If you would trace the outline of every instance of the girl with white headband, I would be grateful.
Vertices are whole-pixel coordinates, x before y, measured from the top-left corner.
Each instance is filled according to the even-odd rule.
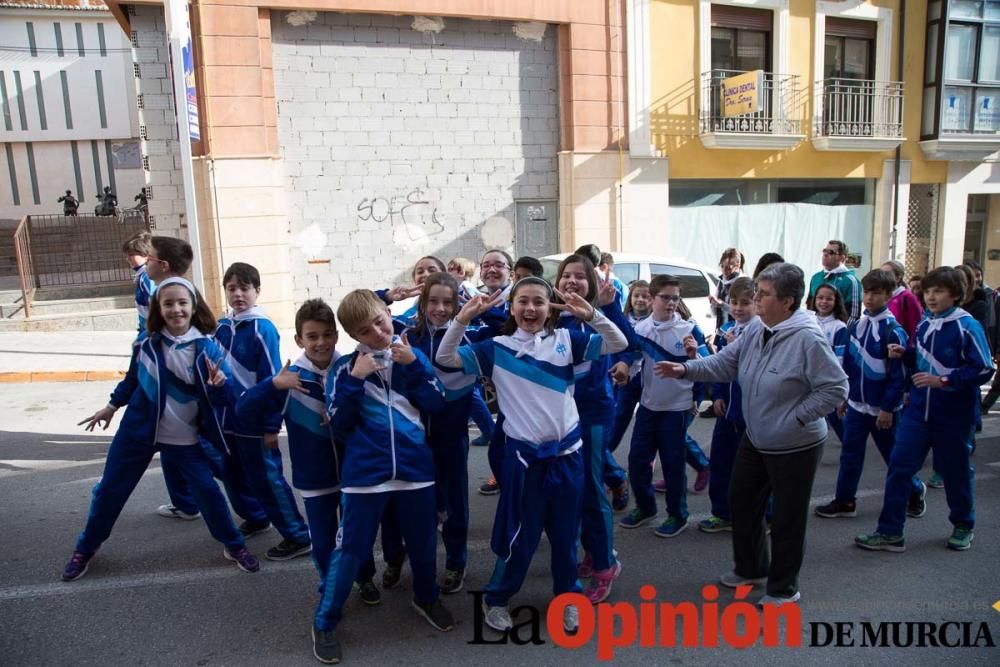
[[[247,550],[243,537],[233,522],[225,499],[215,481],[209,458],[199,441],[205,440],[220,448],[224,446],[223,433],[212,406],[232,406],[235,386],[218,345],[208,336],[215,328],[215,318],[194,286],[184,278],[172,277],[161,282],[151,305],[147,325],[150,336],[134,347],[129,371],[113,392],[108,405],[79,423],[91,431],[100,424],[106,431],[118,407],[127,406],[119,428],[111,444],[101,480],[95,486],[86,526],[62,575],[63,581],[73,581],[85,575],[92,557],[108,537],[125,504],[158,450],[162,461],[172,463],[186,478],[211,534],[225,546],[223,555],[246,573],[259,570],[258,560]]]

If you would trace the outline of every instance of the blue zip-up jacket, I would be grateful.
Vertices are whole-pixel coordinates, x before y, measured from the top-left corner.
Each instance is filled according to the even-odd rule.
[[[119,427],[133,439],[153,445],[157,442],[158,427],[167,397],[162,383],[167,373],[165,358],[161,346],[162,337],[158,332],[134,342],[128,373],[111,393],[110,404],[117,408],[127,406]],[[195,383],[199,401],[199,435],[220,450],[226,449],[221,421],[218,418],[218,409],[232,406],[240,392],[225,361],[224,353],[211,338],[204,337],[195,340]],[[209,372],[206,359],[216,363],[222,360],[221,370],[227,375],[227,382],[221,387],[213,387],[205,384]]]
[[[615,410],[614,391],[610,376],[610,368],[618,359],[619,355],[601,355],[597,360],[583,362],[574,366],[574,397],[581,420],[587,423],[593,423],[612,418]],[[630,323],[616,302],[601,307],[602,312],[630,341],[634,334]],[[593,335],[597,333],[592,327],[568,314],[560,314],[556,327]]]
[[[848,349],[843,359],[843,366],[849,381],[848,401],[852,408],[860,412],[875,416],[881,411],[893,413],[902,406],[906,377],[902,361],[888,357],[888,344],[907,345],[907,335],[887,307],[877,313],[871,314],[866,310],[863,317],[849,326],[850,337]]]
[[[728,383],[712,383],[712,399],[723,399],[726,403],[726,412],[723,418],[743,428],[746,426],[742,410],[742,390],[738,381]],[[718,354],[729,344],[726,334],[736,329],[738,336],[755,321],[756,316],[744,325],[738,325],[735,320],[730,320],[723,324],[719,330],[715,340]]]
[[[837,319],[833,315],[823,316],[816,314],[816,320],[825,337],[831,346],[837,359],[842,363],[850,340],[850,333],[846,324]]]
[[[278,330],[262,310],[256,306],[238,314],[229,313],[219,321],[214,337],[227,354],[227,361],[241,390],[245,391],[276,374],[281,368],[281,361]],[[251,428],[237,420],[234,410],[227,410],[223,418],[225,432],[252,437],[279,433],[281,426],[281,413],[276,411],[271,413],[267,420],[258,425],[264,429]]]
[[[335,439],[345,444],[341,480],[342,487],[372,487],[391,480],[410,482],[427,482],[435,479],[432,455],[426,441],[422,415],[439,413],[444,407],[444,391],[435,376],[429,361],[419,349],[413,349],[416,360],[408,365],[390,363],[387,369],[373,373],[363,380],[353,377],[350,372],[358,351],[342,357],[329,372],[327,380],[326,402]]]
[[[246,391],[237,401],[236,414],[240,423],[255,429],[262,429],[264,422],[268,422],[276,411],[284,420],[287,432],[289,451],[292,464],[292,483],[295,488],[304,491],[339,490],[343,448],[334,441],[332,430],[326,416],[326,371],[319,370],[304,354],[288,369],[298,374],[305,392],[279,390],[274,386],[272,378],[268,378]],[[338,356],[336,352],[328,371],[336,362]]]
[[[135,302],[138,315],[138,332],[145,332],[151,296],[155,292],[156,286],[155,282],[148,276],[146,264],[134,268]]]
[[[916,333],[904,356],[904,362],[911,372],[927,372],[937,376],[947,377],[949,386],[940,388],[911,388],[904,414],[928,423],[931,419],[953,422],[961,429],[975,422],[975,407],[979,400],[979,387],[989,381],[995,370],[984,331],[979,323],[962,308],[953,308],[939,315],[930,315],[919,323]]]

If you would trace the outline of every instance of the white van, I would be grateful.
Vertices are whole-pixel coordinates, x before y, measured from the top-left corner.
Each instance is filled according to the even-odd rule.
[[[714,334],[716,329],[716,319],[709,301],[709,294],[715,294],[718,281],[717,274],[703,267],[679,259],[641,254],[617,253],[613,253],[615,262],[613,271],[615,276],[628,286],[634,281],[639,279],[648,281],[655,275],[668,274],[676,277],[680,280],[683,300],[706,337]],[[544,278],[554,283],[556,272],[560,263],[569,253],[561,253],[540,258],[544,271]]]

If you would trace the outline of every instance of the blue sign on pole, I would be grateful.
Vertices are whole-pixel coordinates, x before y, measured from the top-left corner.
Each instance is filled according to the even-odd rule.
[[[200,141],[200,130],[194,67],[192,42],[189,19],[187,20],[184,36],[186,40],[182,48],[182,56],[184,72],[185,91],[187,115],[191,141]]]

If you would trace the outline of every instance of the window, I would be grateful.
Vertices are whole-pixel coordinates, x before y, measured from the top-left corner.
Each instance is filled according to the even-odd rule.
[[[699,270],[670,265],[656,264],[650,264],[650,277],[667,274],[677,277],[680,283],[682,296],[687,299],[708,297],[710,293],[710,287],[708,282]]]
[[[876,21],[853,20],[830,17],[826,22],[824,66],[824,78],[875,79],[875,62],[874,54],[876,31]]]
[[[630,284],[639,278],[639,264],[631,262],[618,263],[616,262],[614,266],[614,275],[627,285]]]
[[[712,5],[711,51],[711,66],[713,70],[726,70],[740,72],[761,69],[765,71],[771,71],[771,38],[773,15],[770,11],[744,8],[725,5]]]

